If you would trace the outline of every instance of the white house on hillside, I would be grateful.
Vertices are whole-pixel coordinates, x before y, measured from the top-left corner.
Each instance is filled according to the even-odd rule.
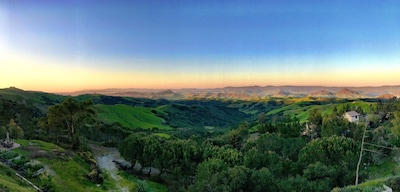
[[[346,119],[350,122],[358,122],[360,119],[360,114],[354,111],[348,111],[350,112],[346,112],[344,116],[345,118]]]

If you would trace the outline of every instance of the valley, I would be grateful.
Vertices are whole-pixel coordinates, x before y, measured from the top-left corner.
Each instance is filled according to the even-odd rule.
[[[384,184],[395,189],[395,184],[400,178],[399,153],[395,150],[386,150],[399,144],[400,104],[396,98],[392,98],[394,87],[389,87],[386,91],[381,88],[339,89],[334,93],[332,89],[307,87],[308,94],[297,92],[294,97],[295,90],[305,90],[306,88],[291,87],[272,95],[260,96],[264,88],[256,87],[241,88],[223,88],[218,93],[202,95],[201,90],[195,95],[192,90],[185,90],[187,95],[176,97],[176,90],[162,92],[165,97],[157,97],[154,89],[149,96],[132,97],[128,94],[122,95],[111,93],[104,94],[86,92],[82,95],[70,96],[22,90],[15,88],[0,89],[0,135],[4,138],[7,131],[15,143],[22,146],[11,151],[46,168],[46,172],[37,177],[31,177],[26,171],[18,170],[44,191],[205,191],[212,189],[219,191],[322,191],[366,191],[382,189]],[[29,185],[9,173],[0,178],[0,187],[5,190],[32,191]],[[368,130],[367,142],[373,144],[366,153],[362,158],[363,166],[360,172],[360,185],[354,187],[355,172],[365,125]],[[355,111],[362,116],[359,123],[349,123],[342,114],[349,111]],[[375,91],[376,96],[367,97],[368,93],[359,90]],[[7,165],[1,167],[0,171],[12,172]],[[116,163],[125,161],[132,166]],[[385,92],[386,97],[377,97]]]

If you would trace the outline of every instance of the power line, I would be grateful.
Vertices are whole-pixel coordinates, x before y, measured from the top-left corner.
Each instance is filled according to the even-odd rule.
[[[382,153],[378,151],[373,150],[365,148],[364,147],[365,144],[371,146],[383,148],[393,150],[399,150],[399,148],[394,147],[390,147],[374,144],[366,142],[365,143],[365,138],[369,137],[367,135],[366,137],[366,132],[372,132],[372,130],[367,130],[367,127],[368,117],[367,115],[365,122],[365,126],[363,134],[361,146],[359,159],[357,164],[356,173],[355,186],[357,186],[358,185],[359,169],[361,162],[363,154],[363,151],[373,152],[382,155],[387,156],[387,155]]]
[[[371,145],[372,146],[384,148],[392,150],[399,150],[400,148],[393,147],[395,148],[384,146],[378,145],[366,142],[364,142],[364,144]]]

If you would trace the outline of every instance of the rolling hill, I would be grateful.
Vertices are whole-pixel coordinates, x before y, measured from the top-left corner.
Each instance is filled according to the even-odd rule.
[[[225,127],[237,124],[245,119],[249,117],[249,115],[241,111],[241,109],[229,106],[232,102],[224,102],[203,100],[199,99],[195,100],[175,100],[140,98],[101,95],[99,94],[84,94],[72,97],[79,101],[92,100],[95,105],[94,108],[98,114],[99,120],[107,124],[112,124],[117,123],[126,128],[141,128],[148,129],[152,128],[165,129],[171,129],[171,127],[194,127],[198,128],[206,126]],[[26,91],[15,88],[8,88],[4,89],[0,89],[0,111],[7,120],[0,123],[4,124],[10,119],[21,115],[21,111],[26,111],[26,118],[41,118],[46,114],[49,106],[61,103],[67,96],[41,92],[31,91]],[[168,95],[173,94],[172,91],[166,91],[161,94]]]
[[[164,99],[174,100],[208,98],[209,99],[235,99],[250,100],[277,97],[303,97],[307,96],[316,97],[356,98],[375,98],[383,94],[391,94],[395,96],[399,96],[400,85],[394,85],[392,86],[362,87],[334,87],[312,86],[254,86],[234,87],[230,87],[206,89],[125,89],[114,89],[92,90],[88,90],[66,93],[59,93],[62,95],[73,95],[73,96],[85,94],[100,94],[112,96],[123,96],[139,98]]]

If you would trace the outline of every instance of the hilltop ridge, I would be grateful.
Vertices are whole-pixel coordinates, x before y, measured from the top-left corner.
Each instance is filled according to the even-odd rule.
[[[317,97],[340,98],[376,98],[381,95],[388,94],[398,97],[400,94],[400,85],[386,86],[378,86],[374,87],[370,86],[366,87],[335,87],[313,86],[272,86],[247,86],[235,87],[231,86],[220,88],[212,88],[198,89],[194,88],[178,89],[140,89],[134,88],[120,89],[116,88],[92,90],[83,90],[74,92],[58,93],[62,95],[69,95],[73,96],[85,94],[99,94],[113,96],[122,96],[138,98],[165,99],[177,99],[200,98],[210,98],[224,99],[228,98],[235,99],[254,99],[276,97]]]

